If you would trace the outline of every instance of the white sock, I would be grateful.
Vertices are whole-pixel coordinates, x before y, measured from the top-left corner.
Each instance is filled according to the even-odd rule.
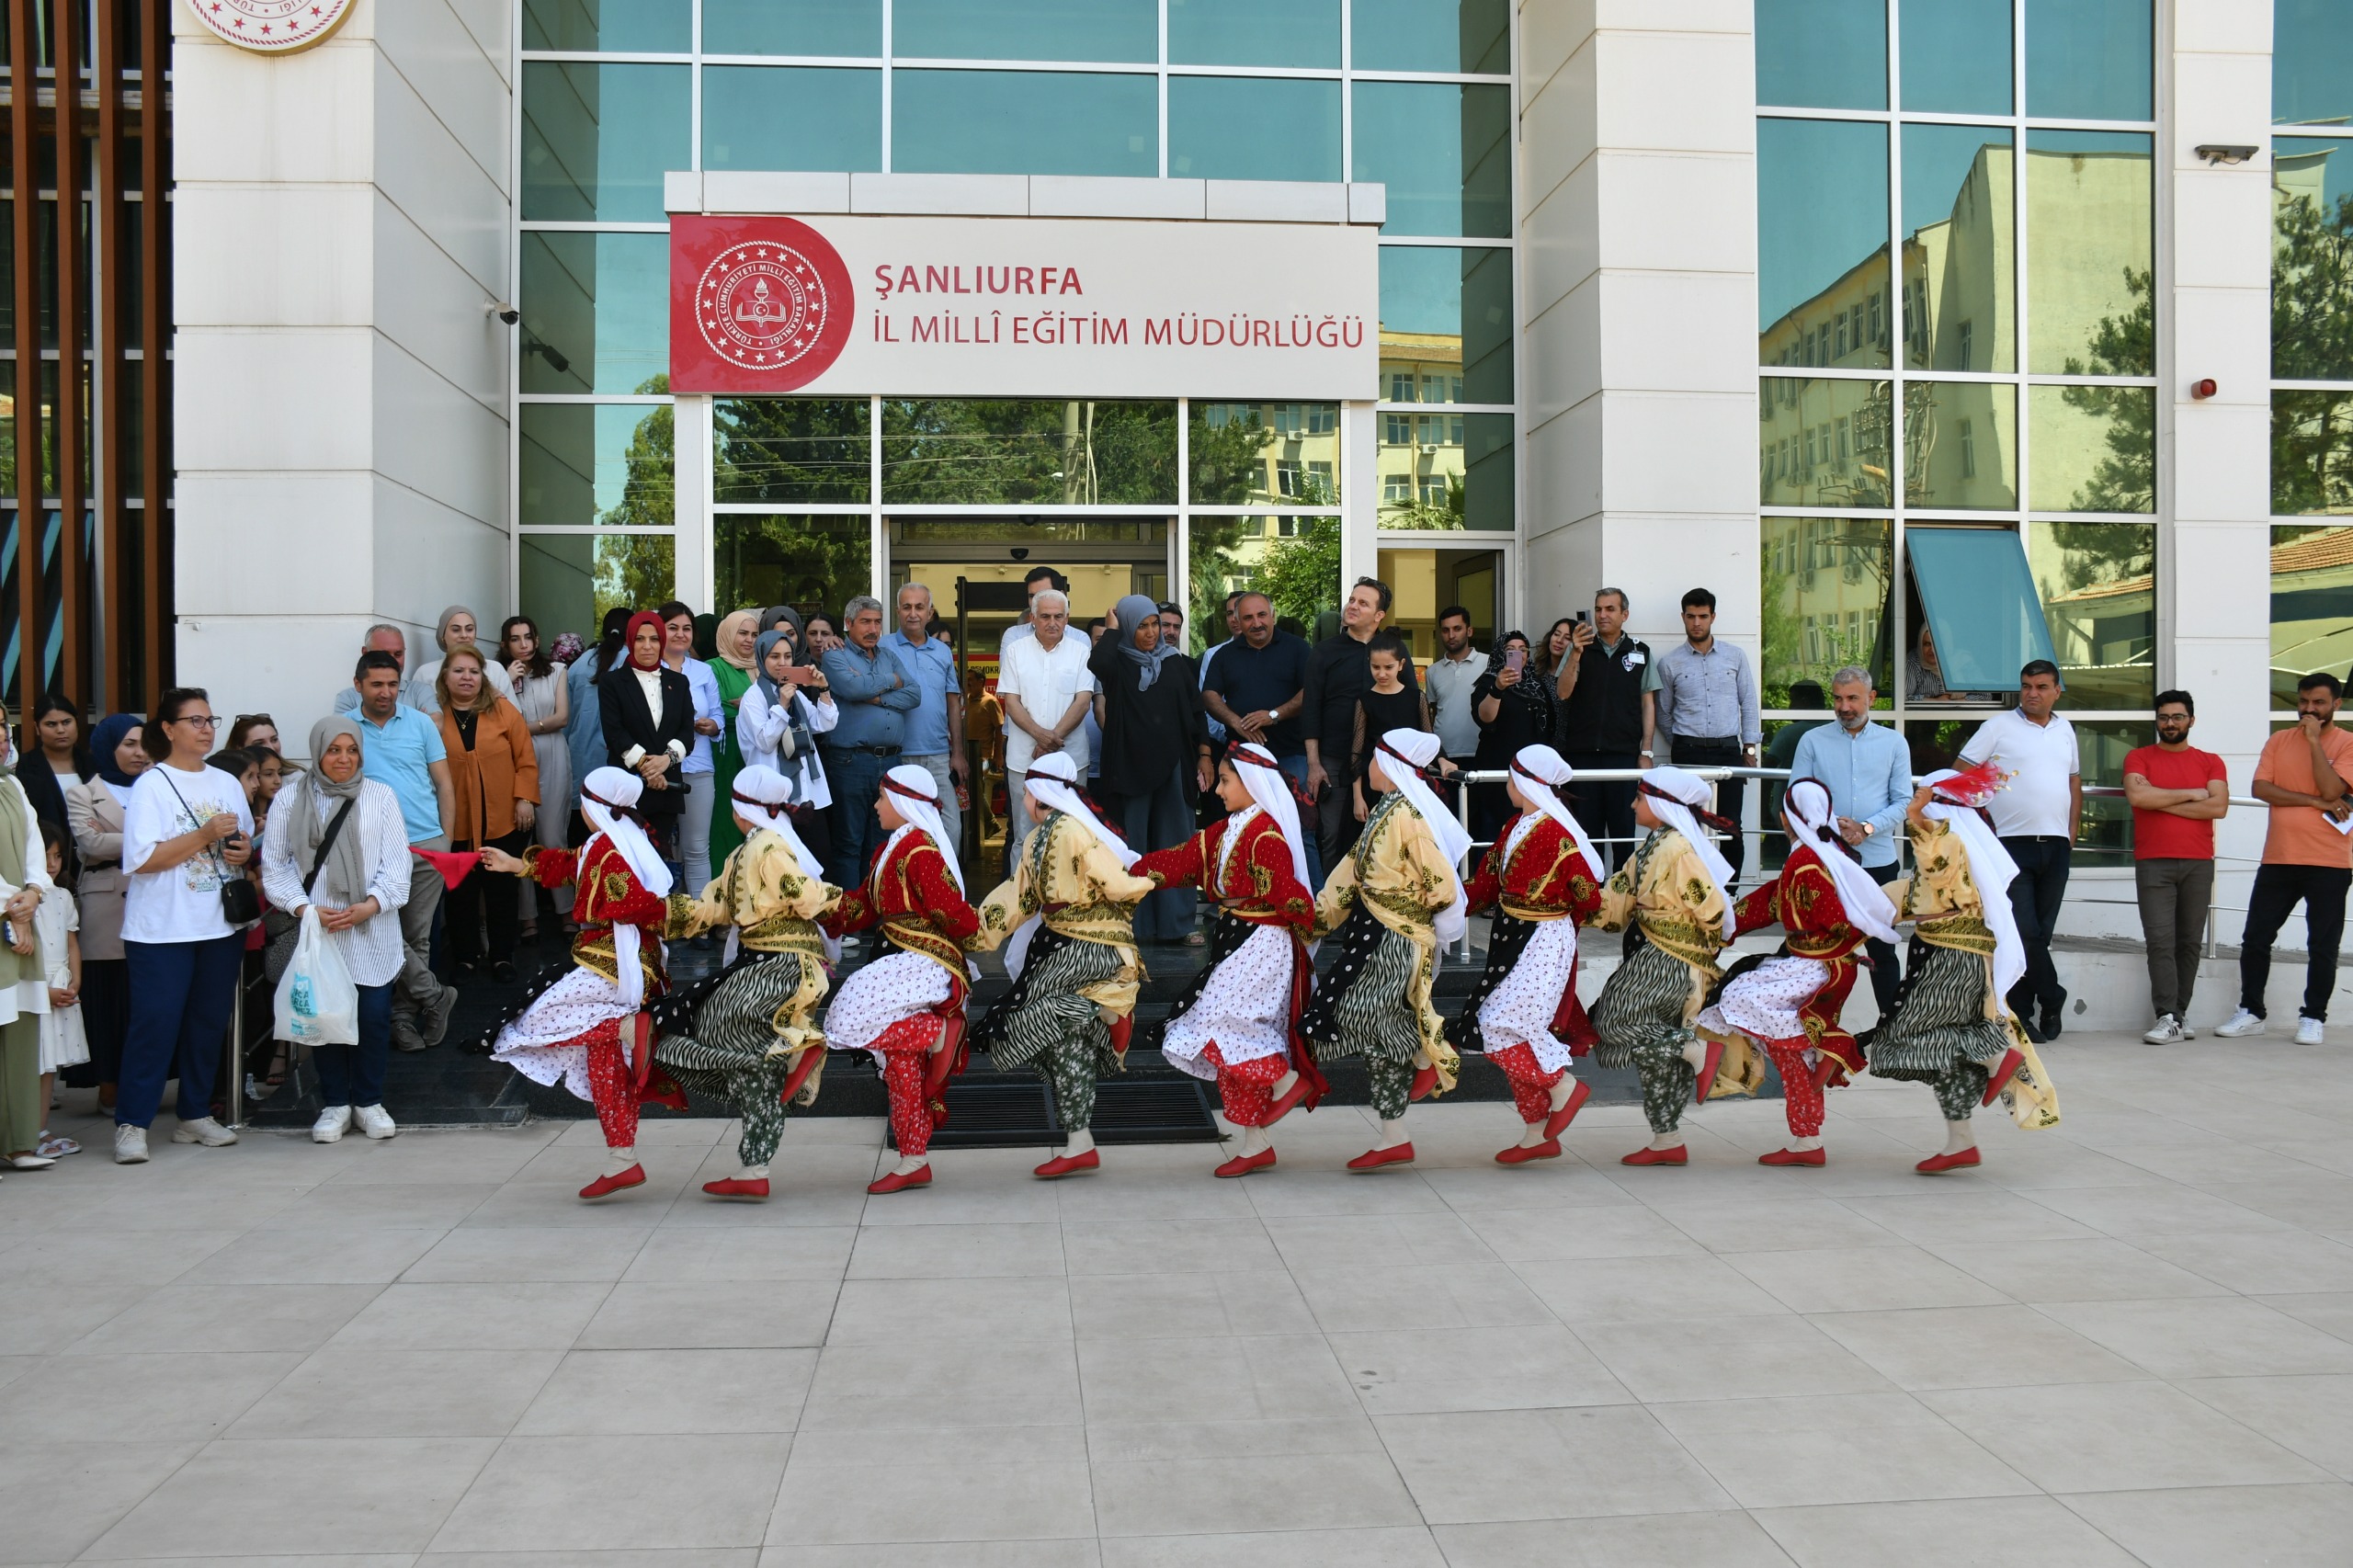
[[[767,1178],[769,1166],[763,1165],[756,1166],[746,1165],[742,1167],[737,1179],[749,1181],[756,1180],[764,1180]]]
[[[1381,1137],[1375,1148],[1383,1149],[1392,1148],[1409,1142],[1403,1118],[1393,1120],[1383,1119],[1381,1123]]]
[[[1295,1070],[1288,1070],[1272,1085],[1270,1092],[1273,1098],[1279,1099],[1290,1091],[1297,1083],[1299,1075]]]
[[[619,1175],[639,1163],[632,1144],[632,1146],[608,1147],[606,1175]]]
[[[1267,1130],[1260,1127],[1245,1128],[1238,1153],[1241,1157],[1251,1157],[1271,1146],[1271,1139]]]
[[[1975,1147],[1976,1142],[1971,1122],[1967,1120],[1948,1121],[1948,1141],[1943,1153],[1952,1154]]]
[[[1540,1120],[1524,1123],[1522,1135],[1519,1141],[1519,1146],[1525,1148],[1534,1148],[1545,1142],[1544,1124]]]
[[[1096,1146],[1090,1129],[1080,1129],[1073,1132],[1067,1144],[1062,1151],[1060,1157],[1074,1157],[1092,1152]]]
[[[1695,1037],[1681,1049],[1681,1055],[1690,1066],[1696,1076],[1704,1067],[1708,1047],[1706,1040]]]
[[[890,1174],[902,1176],[911,1175],[927,1166],[927,1156],[917,1156],[901,1159],[894,1166]]]
[[[1798,1152],[1809,1152],[1820,1149],[1822,1145],[1822,1138],[1814,1136],[1792,1138],[1788,1144],[1789,1149]]]
[[[1665,1151],[1682,1146],[1685,1142],[1678,1130],[1654,1134],[1649,1146],[1653,1151]]]
[[[1571,1074],[1565,1071],[1548,1091],[1550,1108],[1556,1112],[1565,1107],[1575,1089],[1576,1082]]]

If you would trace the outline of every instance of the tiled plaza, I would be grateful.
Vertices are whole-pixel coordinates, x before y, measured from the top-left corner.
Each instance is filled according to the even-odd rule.
[[[733,1167],[726,1122],[648,1123],[649,1188],[595,1208],[571,1195],[601,1162],[594,1123],[405,1134],[387,1145],[256,1133],[225,1152],[157,1143],[152,1165],[117,1169],[97,1150],[0,1185],[0,1562],[853,1568],[1519,1568],[1525,1564],[1868,1568],[1900,1561],[2042,1565],[2343,1565],[2353,1530],[2353,1054],[2269,1040],[2167,1051],[2072,1033],[2050,1052],[2065,1122],[2034,1134],[1982,1112],[1983,1172],[1929,1179],[1910,1169],[1942,1136],[1925,1088],[1868,1082],[1833,1096],[1826,1170],[1761,1170],[1752,1157],[1779,1142],[1779,1104],[1727,1104],[1693,1112],[1690,1169],[1620,1170],[1616,1157],[1641,1142],[1632,1108],[1589,1109],[1559,1164],[1505,1170],[1489,1160],[1514,1131],[1503,1104],[1416,1108],[1417,1167],[1353,1177],[1337,1166],[1369,1142],[1368,1112],[1335,1107],[1284,1125],[1275,1173],[1219,1183],[1209,1145],[1108,1149],[1101,1174],[1050,1185],[1029,1178],[1038,1151],[940,1152],[935,1189],[869,1200],[880,1122],[796,1121],[767,1206],[721,1205],[695,1185]],[[97,1123],[63,1115],[57,1127],[97,1143]]]

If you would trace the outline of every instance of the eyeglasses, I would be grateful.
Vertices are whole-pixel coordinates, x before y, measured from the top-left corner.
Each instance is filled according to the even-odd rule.
[[[210,729],[215,727],[222,722],[217,715],[183,715],[177,719],[166,722],[187,723],[204,728]]]

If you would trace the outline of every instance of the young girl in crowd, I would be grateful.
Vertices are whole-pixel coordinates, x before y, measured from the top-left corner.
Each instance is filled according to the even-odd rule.
[[[1366,769],[1373,745],[1392,730],[1428,730],[1432,728],[1427,698],[1417,689],[1410,689],[1403,683],[1408,658],[1403,641],[1390,632],[1378,632],[1368,644],[1368,662],[1371,683],[1370,690],[1359,698],[1355,716],[1351,764],[1357,821],[1366,821],[1375,802],[1365,784]]]
[[[50,1007],[40,1018],[40,1098],[42,1125],[36,1151],[40,1157],[56,1158],[82,1152],[78,1141],[51,1134],[47,1127],[56,1076],[61,1070],[87,1063],[90,1059],[79,1002],[82,961],[78,940],[79,920],[75,901],[63,879],[66,834],[62,827],[44,819],[40,824],[51,888],[45,892],[33,918],[40,962],[46,977]]]

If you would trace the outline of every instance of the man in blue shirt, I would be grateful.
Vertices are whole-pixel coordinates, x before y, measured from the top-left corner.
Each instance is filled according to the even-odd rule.
[[[838,887],[854,888],[862,881],[872,852],[880,847],[883,837],[873,810],[886,772],[899,763],[904,748],[906,715],[919,705],[920,689],[892,651],[881,645],[884,608],[880,600],[861,594],[847,601],[843,614],[844,642],[824,654],[820,664],[841,715],[835,728],[825,734],[820,745],[833,801],[828,810],[835,860],[828,876]]]
[[[1799,740],[1790,767],[1791,778],[1813,778],[1826,786],[1839,836],[1857,850],[1860,864],[1873,880],[1884,885],[1896,876],[1902,824],[1914,788],[1908,746],[1892,727],[1868,722],[1876,693],[1869,672],[1850,665],[1832,676],[1832,704],[1837,722],[1814,728]],[[1893,1013],[1898,982],[1897,959],[1893,945],[1874,938],[1867,942],[1872,986],[1882,1021]]]
[[[962,825],[959,793],[968,773],[962,722],[962,699],[954,654],[947,643],[926,634],[934,611],[933,597],[926,585],[911,582],[900,589],[895,603],[899,626],[881,642],[918,687],[919,701],[906,715],[902,763],[926,768],[938,786],[940,812],[949,833],[961,847]]]
[[[411,846],[446,850],[454,796],[446,751],[437,722],[402,702],[403,673],[400,658],[386,650],[362,653],[353,681],[359,700],[355,718],[361,731],[364,777],[388,786],[398,801]],[[394,984],[392,1040],[395,1049],[415,1052],[440,1042],[459,995],[456,988],[442,984],[429,965],[432,929],[445,887],[439,870],[422,858],[411,857],[409,898],[399,915],[406,957]]]

